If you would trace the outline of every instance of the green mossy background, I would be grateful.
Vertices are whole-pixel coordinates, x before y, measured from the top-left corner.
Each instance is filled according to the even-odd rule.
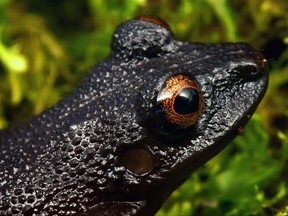
[[[0,0],[0,128],[4,128],[16,122],[25,120],[51,106],[76,87],[89,68],[106,57],[110,50],[109,46],[111,37],[115,28],[119,23],[139,15],[152,15],[161,17],[169,23],[177,40],[218,43],[228,41],[232,42],[243,41],[250,43],[254,48],[264,53],[271,67],[269,88],[265,97],[253,117],[244,130],[244,135],[237,138],[221,153],[198,170],[177,190],[169,198],[157,215],[198,215],[276,215],[281,216],[288,215],[288,135],[288,48],[288,2],[284,0],[181,0],[175,1],[161,0],[157,1],[149,0],[84,0],[80,1],[58,0]]]

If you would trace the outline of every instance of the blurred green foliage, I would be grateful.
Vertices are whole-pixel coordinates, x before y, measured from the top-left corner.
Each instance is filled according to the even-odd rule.
[[[288,99],[288,56],[288,4],[282,0],[258,0],[252,1],[244,0],[181,0],[177,1],[161,0],[157,1],[147,0],[85,0],[81,1],[55,0],[0,0],[0,128],[6,127],[11,123],[27,119],[29,116],[37,114],[46,108],[50,107],[71,91],[79,82],[89,68],[106,57],[110,50],[109,46],[111,37],[116,26],[123,21],[139,15],[157,15],[169,23],[176,38],[181,40],[206,42],[243,41],[248,42],[260,51],[264,51],[271,66],[269,89],[264,100],[245,129],[244,136],[239,137],[221,153],[196,172],[179,189],[174,192],[157,215],[262,215],[288,215],[288,187],[287,183],[288,169],[287,161],[288,155]]]

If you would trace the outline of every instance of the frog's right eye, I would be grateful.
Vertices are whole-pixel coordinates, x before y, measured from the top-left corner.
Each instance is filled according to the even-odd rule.
[[[184,75],[179,74],[169,78],[165,83],[158,94],[156,103],[155,114],[156,128],[159,133],[166,135],[173,138],[180,137],[190,131],[197,123],[202,113],[204,104],[203,99],[203,95],[199,88],[193,80],[188,77]]]
[[[166,29],[171,32],[171,30],[168,24],[163,21],[162,19],[154,17],[146,16],[139,16],[133,19],[136,20],[140,20],[152,23],[162,27]]]

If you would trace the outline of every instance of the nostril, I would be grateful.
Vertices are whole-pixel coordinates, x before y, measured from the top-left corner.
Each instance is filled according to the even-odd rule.
[[[247,65],[243,66],[239,66],[237,69],[243,74],[249,74],[253,75],[257,74],[258,71],[256,66],[252,65]]]
[[[233,68],[233,73],[236,74],[238,75],[236,76],[241,76],[241,77],[249,79],[250,78],[254,78],[255,76],[259,76],[261,74],[261,70],[258,69],[260,68],[256,65],[254,64],[250,64],[248,65],[238,65],[237,67]]]
[[[253,67],[248,68],[250,69],[250,72],[252,76],[253,76],[258,74],[259,72],[258,68],[253,66]]]

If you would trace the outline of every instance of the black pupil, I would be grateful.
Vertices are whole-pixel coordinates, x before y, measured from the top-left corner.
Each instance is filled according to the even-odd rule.
[[[174,110],[179,114],[190,114],[197,111],[199,107],[199,97],[198,93],[195,89],[191,88],[185,88],[180,91],[180,92],[176,97],[174,103]]]

